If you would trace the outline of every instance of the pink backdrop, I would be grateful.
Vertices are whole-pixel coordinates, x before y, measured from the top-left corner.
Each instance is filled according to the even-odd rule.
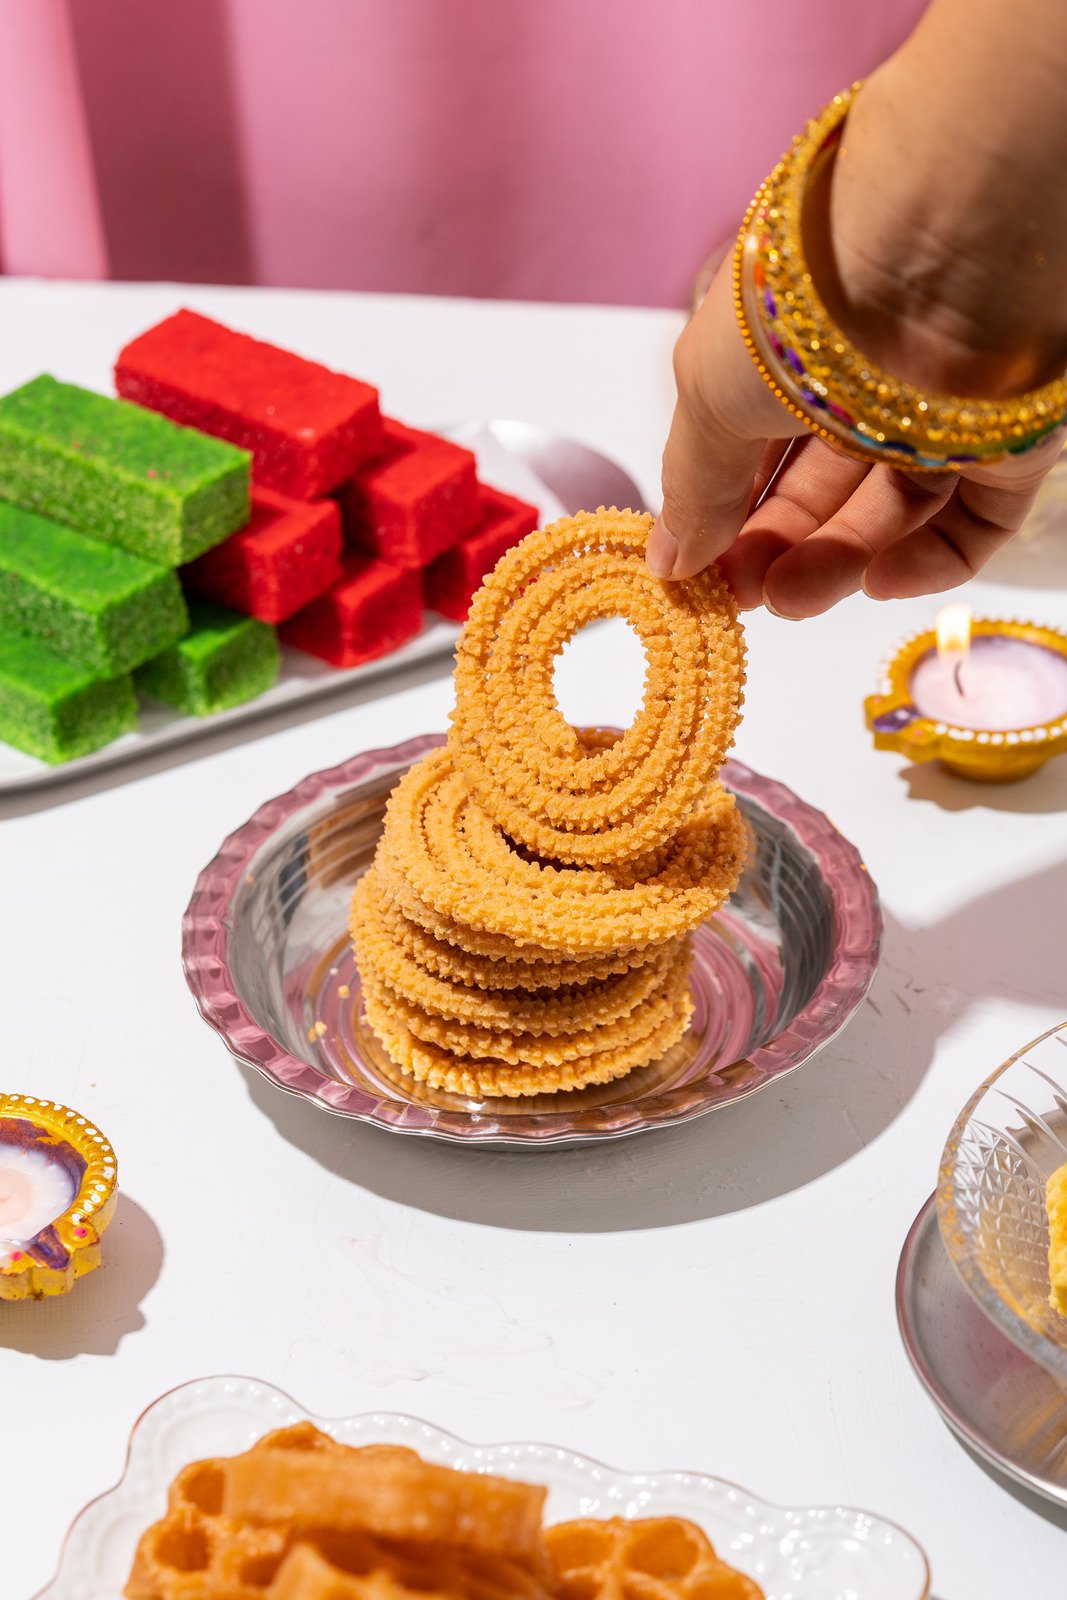
[[[735,224],[756,183],[809,112],[891,50],[923,6],[918,0],[467,0],[69,0],[74,41],[113,275],[132,278],[167,278],[670,305],[682,304],[703,256]],[[50,165],[11,126],[0,117],[0,211],[5,269],[54,271],[56,259],[81,249],[60,213],[61,248],[42,251],[40,219],[29,257],[3,201],[16,172]],[[0,22],[21,12],[60,0],[0,0]]]

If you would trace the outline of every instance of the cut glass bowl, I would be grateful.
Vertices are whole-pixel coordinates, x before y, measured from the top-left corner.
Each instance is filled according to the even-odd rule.
[[[937,1199],[940,1228],[949,1255],[971,1293],[999,1329],[1067,1386],[1067,1321],[1049,1305],[1048,1228],[1045,1204],[1045,1180],[1067,1160],[1067,1023],[1037,1038],[1003,1065],[972,1096],[953,1127],[942,1156]]]

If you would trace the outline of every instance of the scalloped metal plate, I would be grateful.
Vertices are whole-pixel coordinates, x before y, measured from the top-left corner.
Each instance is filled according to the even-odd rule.
[[[404,1133],[491,1145],[540,1146],[626,1135],[677,1124],[750,1095],[808,1059],[843,1027],[867,992],[877,964],[882,929],[876,890],[857,851],[824,816],[782,786],[733,761],[722,770],[754,831],[755,853],[735,897],[696,935],[693,990],[697,1009],[690,1033],[664,1062],[605,1088],[539,1099],[535,1105],[467,1101],[390,1079],[372,1036],[358,1026],[358,981],[344,929],[351,886],[373,852],[385,798],[399,775],[444,736],[426,735],[311,775],[287,793],[269,801],[229,837],[199,878],[182,925],[185,974],[201,1013],[237,1059],[255,1068],[277,1086],[335,1112]]]

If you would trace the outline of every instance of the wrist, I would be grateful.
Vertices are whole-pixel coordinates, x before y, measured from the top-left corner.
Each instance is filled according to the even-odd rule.
[[[834,165],[813,181],[805,205],[805,238],[813,277],[832,315],[855,345],[896,376],[936,392],[1002,396],[1033,388],[1067,367],[1067,200],[1061,200],[1060,153],[1023,149],[1023,134],[1008,117],[997,122],[995,149],[976,137],[947,139],[940,122],[953,119],[952,93],[942,79],[940,97],[926,91],[924,58],[909,56],[907,46],[864,86],[851,111]]]

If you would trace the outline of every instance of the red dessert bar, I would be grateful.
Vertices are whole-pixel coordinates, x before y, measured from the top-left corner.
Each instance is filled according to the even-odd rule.
[[[253,452],[253,480],[296,498],[312,499],[337,487],[382,451],[382,432],[377,391],[368,385],[183,309],[130,342],[119,355],[115,370],[116,390],[121,396]]]
[[[340,578],[343,543],[339,509],[332,499],[305,503],[257,486],[252,493],[252,515],[248,524],[181,570],[186,591],[272,624],[278,624],[309,604]]]
[[[482,581],[505,552],[538,526],[539,514],[537,507],[486,486],[479,486],[481,518],[474,531],[431,563],[424,574],[425,604],[442,615],[458,622],[465,621],[472,597]]]
[[[338,667],[351,667],[391,652],[419,632],[422,618],[421,574],[370,557],[350,554],[345,559],[342,578],[331,589],[283,625],[279,632],[283,641]]]
[[[406,427],[390,419],[383,419],[385,449],[380,458],[363,469],[339,493],[346,540],[351,546],[405,568],[421,568],[459,541],[478,521],[478,492],[474,456],[470,451],[429,433]]]

